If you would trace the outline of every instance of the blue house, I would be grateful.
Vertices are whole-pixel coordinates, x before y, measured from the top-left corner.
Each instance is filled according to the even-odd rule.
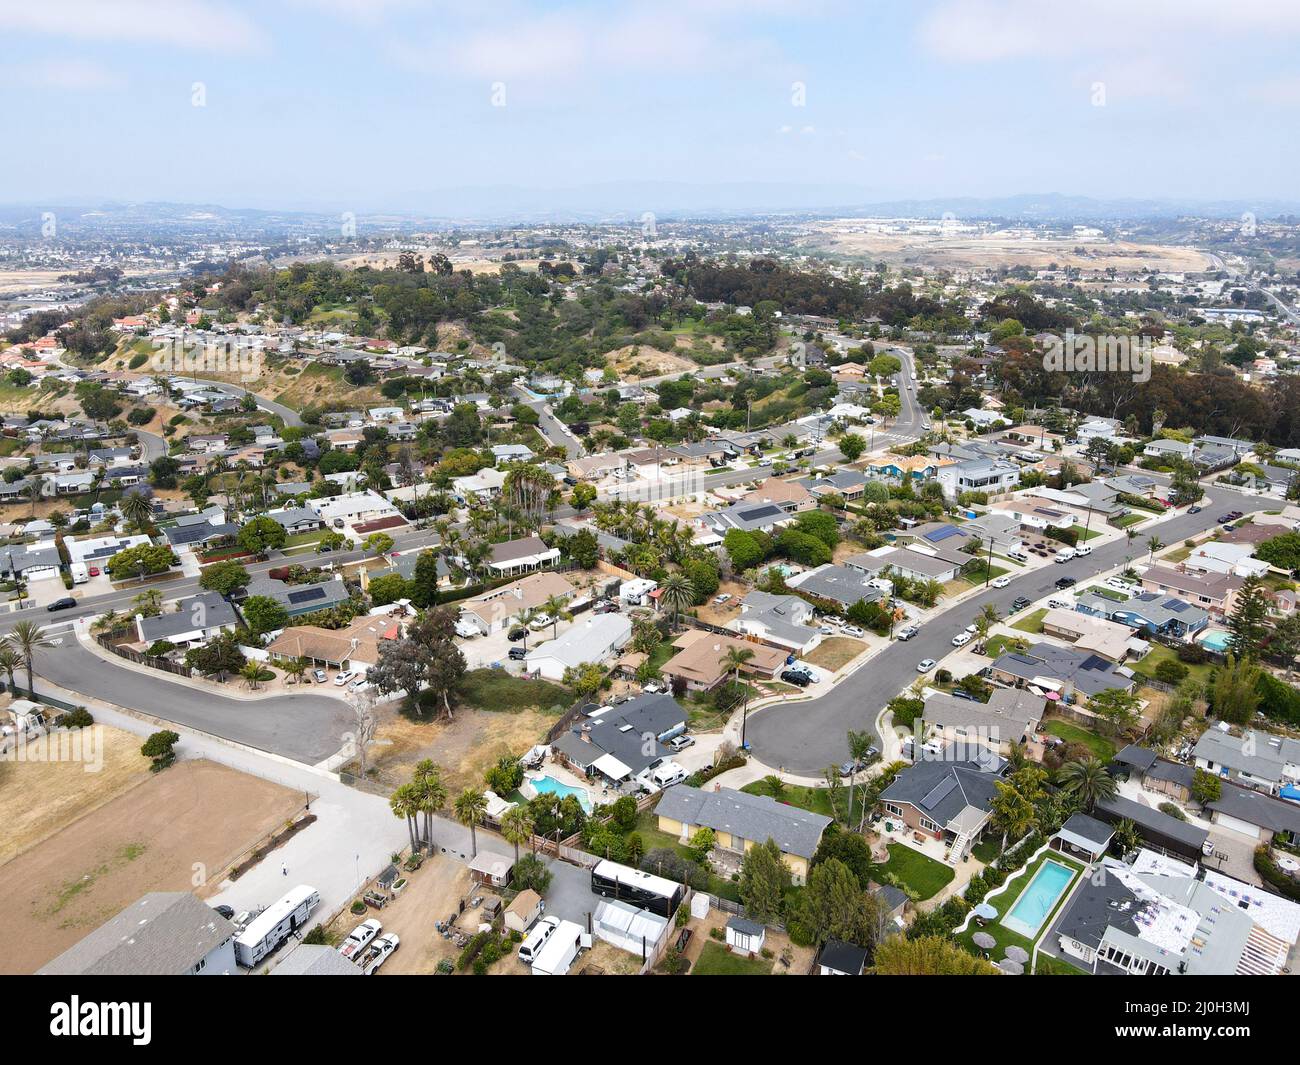
[[[1186,637],[1205,628],[1209,620],[1208,612],[1181,599],[1154,592],[1146,592],[1116,607],[1110,614],[1110,620],[1124,624],[1146,633],[1179,637]]]

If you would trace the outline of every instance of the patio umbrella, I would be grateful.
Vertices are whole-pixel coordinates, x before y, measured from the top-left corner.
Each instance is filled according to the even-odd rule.
[[[997,917],[997,911],[995,907],[987,903],[981,903],[974,908],[973,912],[976,917],[986,920],[991,920]]]
[[[1013,945],[1007,948],[1006,953],[1006,958],[1014,962],[1023,964],[1029,960],[1029,956],[1028,952],[1018,946]]]
[[[1005,973],[1012,975],[1021,975],[1024,971],[1024,967],[1021,963],[1007,959],[998,963],[998,967]]]
[[[990,934],[983,932],[977,932],[972,937],[972,942],[977,946],[983,949],[990,949],[996,946],[996,940]]]

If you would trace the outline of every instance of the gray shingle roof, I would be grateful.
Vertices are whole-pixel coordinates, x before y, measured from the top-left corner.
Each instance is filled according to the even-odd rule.
[[[772,838],[783,852],[811,859],[831,818],[780,803],[770,796],[758,796],[724,787],[711,793],[682,783],[667,789],[656,808],[659,815],[690,824],[704,826],[760,843]]]
[[[331,946],[304,944],[299,945],[271,970],[271,975],[292,975],[296,976],[317,975],[335,976],[348,975],[363,975],[360,967],[344,958]]]
[[[912,805],[936,823],[945,826],[969,807],[989,813],[1001,772],[990,772],[975,761],[959,762],[923,760],[903,770],[880,796],[880,800]],[[1000,762],[999,770],[1006,765]]]

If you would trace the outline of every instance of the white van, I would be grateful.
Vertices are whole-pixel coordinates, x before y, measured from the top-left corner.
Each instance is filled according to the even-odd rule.
[[[646,769],[636,777],[636,782],[642,786],[646,791],[652,794],[685,780],[687,776],[685,769],[674,761],[664,761],[651,768]]]
[[[1054,561],[1059,564],[1066,563],[1075,557],[1076,553],[1073,549],[1068,547],[1057,551],[1055,555]]]
[[[1093,550],[1092,545],[1082,545],[1074,548],[1074,555],[1077,557],[1083,557],[1091,554]]]
[[[546,942],[559,926],[561,922],[561,918],[551,915],[542,918],[523,942],[518,951],[518,959],[526,964],[531,965],[538,955]]]

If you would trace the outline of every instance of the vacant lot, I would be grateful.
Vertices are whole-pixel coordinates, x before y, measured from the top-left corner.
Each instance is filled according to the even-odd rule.
[[[867,650],[867,644],[860,640],[846,637],[831,637],[826,639],[811,652],[803,656],[803,661],[834,673]]]
[[[263,836],[288,820],[302,806],[300,794],[208,761],[182,762],[124,792],[0,867],[0,897],[7,901],[0,916],[0,938],[7,944],[0,967],[3,973],[31,973],[148,891],[213,890],[226,866]]]
[[[0,866],[59,831],[75,819],[93,811],[149,777],[148,760],[139,753],[141,738],[114,728],[98,727],[100,731],[93,733],[95,758],[100,767],[97,771],[86,771],[93,762],[62,761],[44,762],[0,762]]]

